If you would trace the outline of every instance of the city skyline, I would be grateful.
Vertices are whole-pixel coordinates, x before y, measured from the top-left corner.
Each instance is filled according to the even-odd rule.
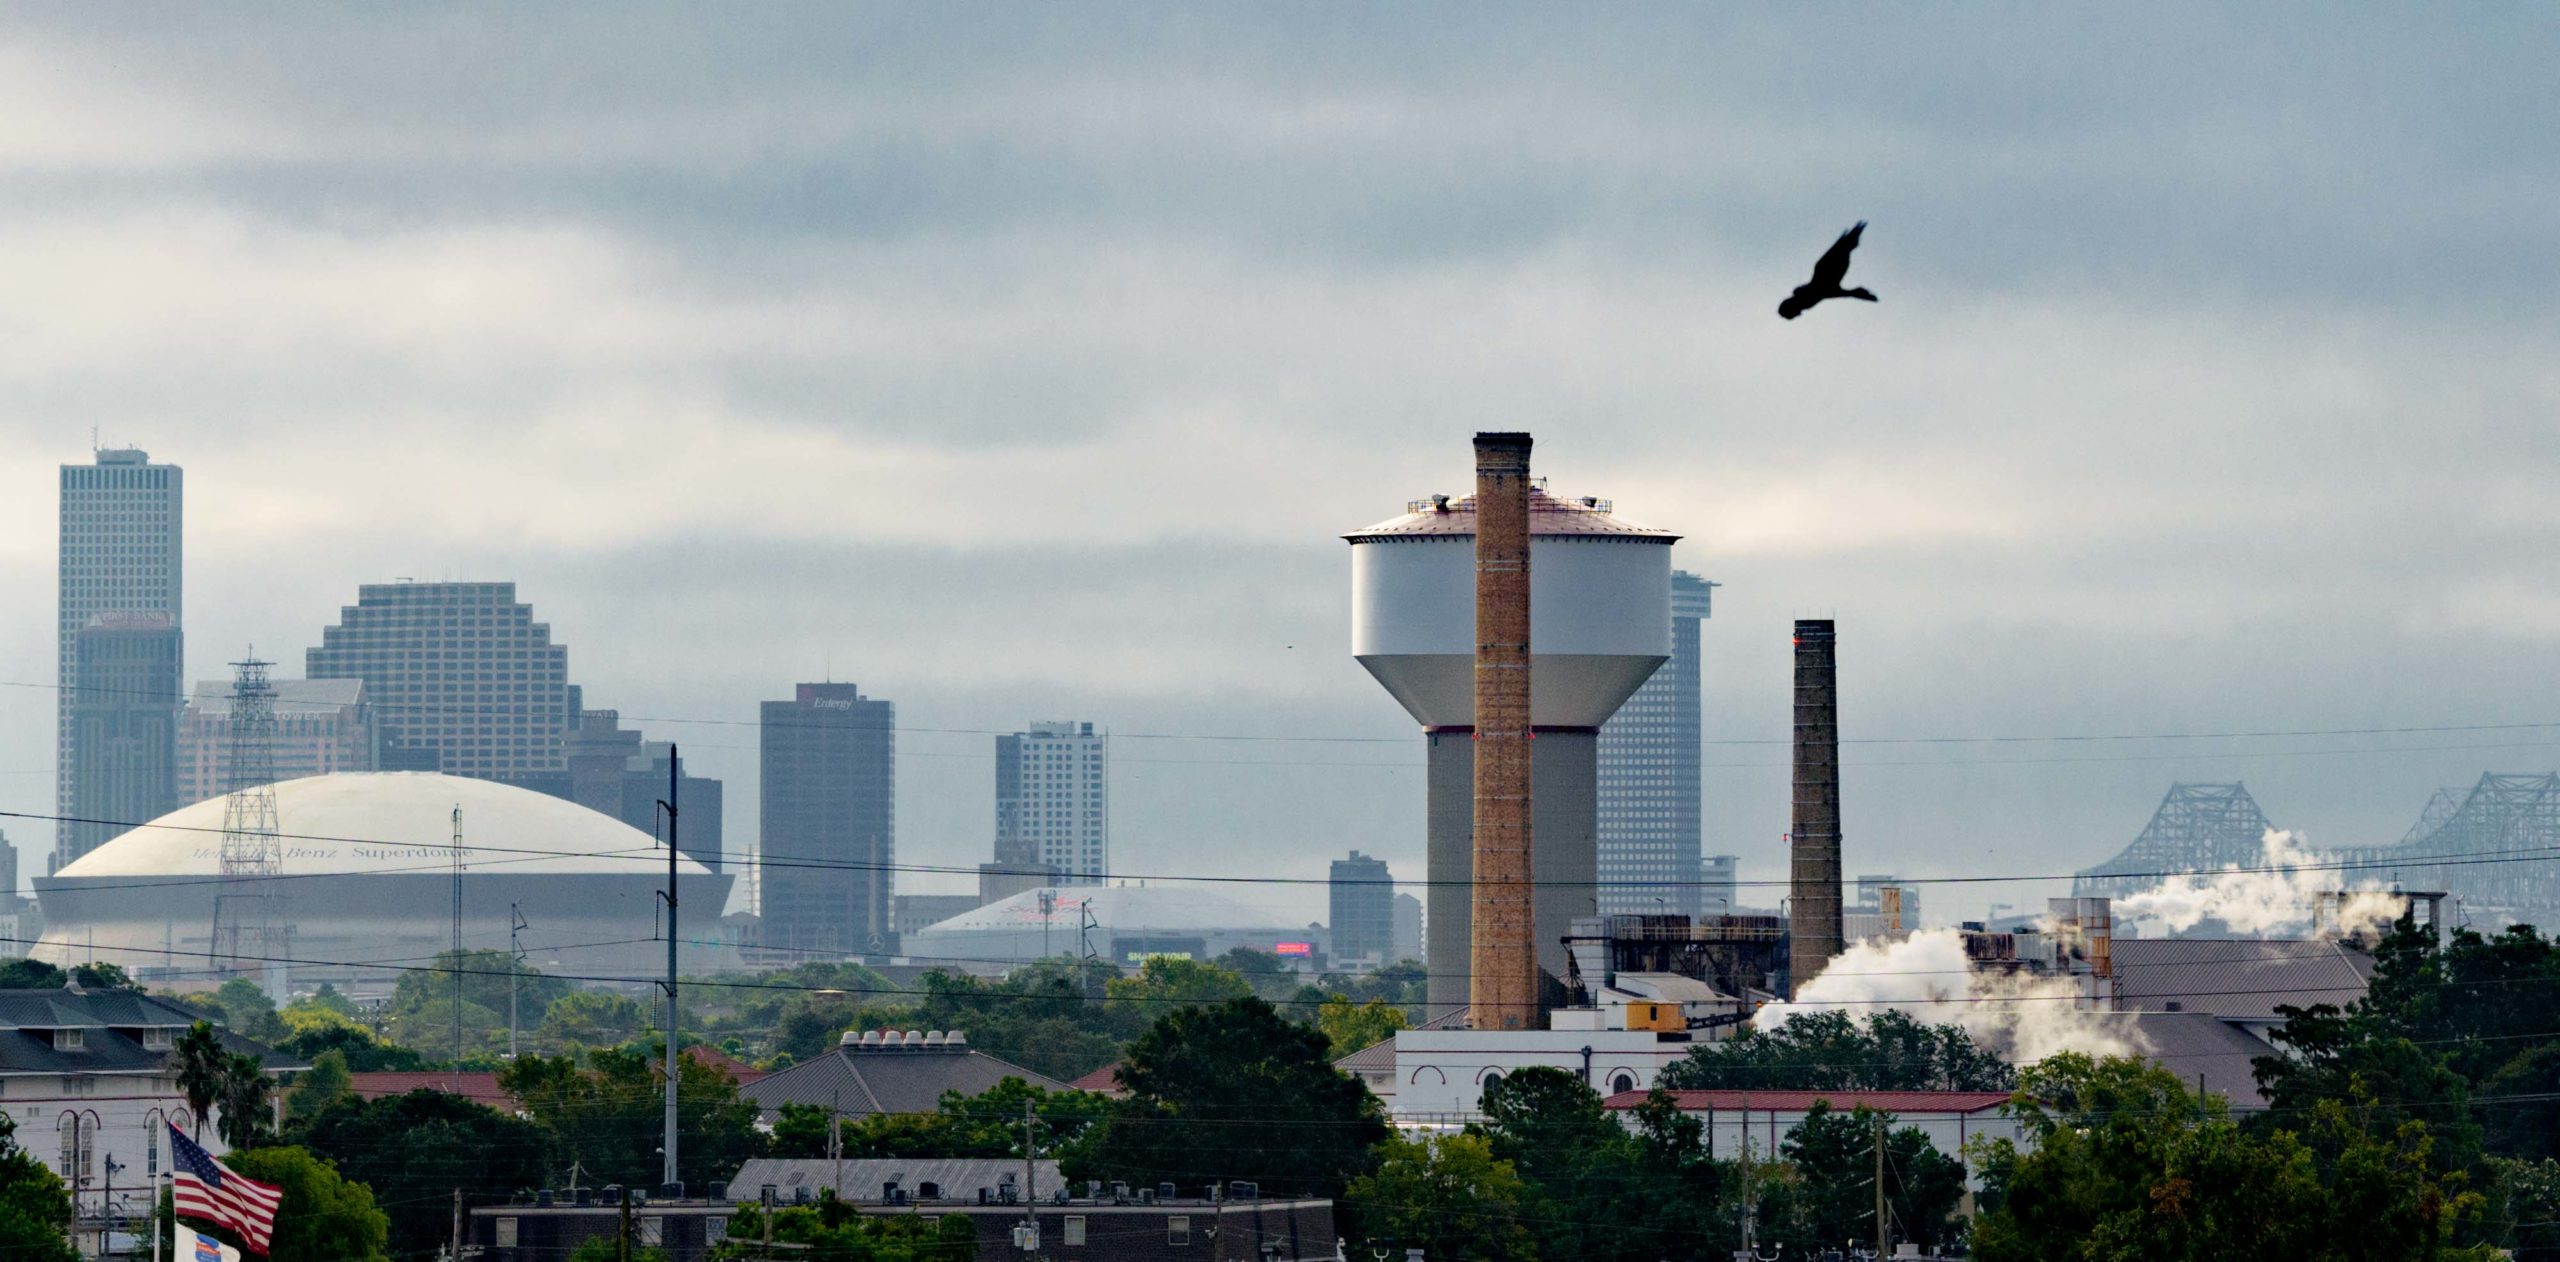
[[[23,116],[59,120],[0,149],[26,193],[2,213],[0,318],[20,330],[0,432],[19,494],[0,498],[0,581],[40,592],[56,567],[46,473],[101,436],[187,468],[187,679],[252,646],[289,664],[357,584],[408,576],[515,580],[577,652],[579,681],[733,788],[732,818],[753,818],[753,700],[832,669],[902,701],[902,852],[959,868],[985,855],[988,740],[1034,714],[1107,716],[1115,735],[1114,866],[1250,876],[1269,853],[1363,851],[1419,872],[1421,819],[1402,716],[1339,652],[1346,605],[1331,530],[1461,481],[1449,452],[1488,423],[1535,430],[1557,485],[1606,489],[1632,518],[1683,533],[1674,564],[1723,582],[1704,677],[1706,844],[1756,882],[1782,875],[1786,789],[1785,738],[1785,628],[1796,615],[1837,615],[1859,649],[1841,668],[1844,739],[2127,736],[2540,723],[2560,716],[2545,662],[2560,625],[2536,559],[2553,543],[2545,252],[2531,229],[2553,157],[2544,18],[2511,10],[2452,25],[2357,11],[2306,26],[2226,5],[2177,23],[2134,12],[2026,12],[2002,23],[1645,10],[1602,28],[1531,10],[1407,12],[1351,34],[1227,10],[1170,30],[1120,14],[1030,23],[989,44],[954,16],[701,17],[565,8],[535,44],[485,15],[386,11],[237,29],[204,12],[139,24],[33,10],[8,17]],[[2056,871],[2046,886],[1929,900],[1935,917],[2035,901],[2128,843],[2170,782],[2247,782],[2272,820],[2326,846],[2395,841],[2439,788],[2555,762],[2532,732],[1848,747],[1848,863],[1907,876]],[[1,629],[0,772],[10,809],[59,814],[41,598]],[[1768,310],[1830,237],[1864,217],[1858,276],[1887,300],[1782,323]],[[1817,84],[1791,73],[1816,48],[1837,70]]]

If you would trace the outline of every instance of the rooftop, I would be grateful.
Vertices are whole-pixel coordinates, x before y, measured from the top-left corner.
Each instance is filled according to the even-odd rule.
[[[2344,1007],[2365,996],[2372,966],[2371,957],[2330,939],[2118,939],[2112,944],[2115,1007],[2126,1010],[2208,1013],[2230,1019],[2266,1022],[2281,1020],[2274,1010],[2279,1004],[2304,1007],[2321,1002]]]
[[[1530,534],[1534,537],[1610,537],[1669,544],[1681,537],[1671,532],[1647,527],[1614,516],[1612,502],[1594,497],[1556,499],[1541,485],[1533,485],[1530,492]],[[1407,513],[1346,534],[1344,538],[1353,544],[1390,539],[1441,537],[1472,538],[1475,532],[1474,496],[1434,496],[1409,503]]]
[[[980,1052],[964,1043],[945,1043],[929,1046],[839,1046],[820,1056],[741,1085],[740,1095],[773,1116],[787,1103],[834,1108],[847,1117],[883,1113],[930,1113],[937,1109],[946,1091],[973,1097],[1011,1077],[1050,1091],[1067,1090],[1068,1084]]]

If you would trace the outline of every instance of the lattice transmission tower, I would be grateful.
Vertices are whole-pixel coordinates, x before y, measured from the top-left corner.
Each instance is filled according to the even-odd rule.
[[[229,743],[225,771],[226,797],[212,932],[213,967],[233,975],[267,973],[281,980],[289,947],[289,927],[275,881],[281,874],[283,853],[277,804],[273,788],[274,691],[268,672],[272,663],[251,657],[231,664],[236,675],[229,703]]]

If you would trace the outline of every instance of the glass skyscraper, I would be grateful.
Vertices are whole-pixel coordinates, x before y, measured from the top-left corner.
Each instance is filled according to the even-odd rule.
[[[770,949],[826,954],[880,953],[893,949],[895,716],[892,702],[863,695],[850,683],[801,683],[793,699],[761,703],[760,760],[759,900],[761,945]]]
[[[1026,732],[997,736],[995,867],[1008,868],[1047,867],[1057,869],[1059,885],[1100,884],[1108,870],[1108,805],[1107,738],[1096,734],[1090,722],[1034,722]]]
[[[151,464],[145,451],[130,448],[96,450],[93,464],[60,466],[59,497],[57,816],[77,817],[83,763],[76,734],[76,712],[81,702],[79,650],[81,637],[99,618],[123,615],[157,615],[166,620],[167,653],[178,653],[182,606],[183,474],[178,466]],[[101,838],[58,824],[54,867],[67,863]],[[125,696],[124,701],[165,706],[173,721],[180,701],[174,681],[167,697]]]
[[[379,722],[383,769],[428,770],[509,783],[566,798],[571,796],[564,741],[574,719],[566,668],[566,647],[552,641],[548,624],[535,621],[530,606],[517,600],[513,582],[399,582],[360,586],[358,604],[342,607],[339,623],[324,629],[321,645],[306,651],[308,679],[357,679]]]
[[[1671,598],[1671,652],[1668,659],[1601,729],[1598,741],[1598,911],[1603,914],[1699,913],[1701,909],[1701,733],[1700,662],[1702,622],[1710,616],[1713,583],[1683,571],[1673,571]]]

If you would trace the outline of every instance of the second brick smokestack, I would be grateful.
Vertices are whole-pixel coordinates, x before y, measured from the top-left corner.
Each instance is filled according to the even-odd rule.
[[[1789,930],[1791,996],[1798,996],[1842,950],[1842,854],[1834,623],[1830,620],[1798,620],[1794,634],[1793,793]]]
[[[1469,963],[1470,1024],[1476,1029],[1529,1029],[1537,1024],[1539,979],[1534,923],[1531,717],[1529,460],[1532,441],[1527,433],[1476,434],[1476,563],[1472,942]]]

